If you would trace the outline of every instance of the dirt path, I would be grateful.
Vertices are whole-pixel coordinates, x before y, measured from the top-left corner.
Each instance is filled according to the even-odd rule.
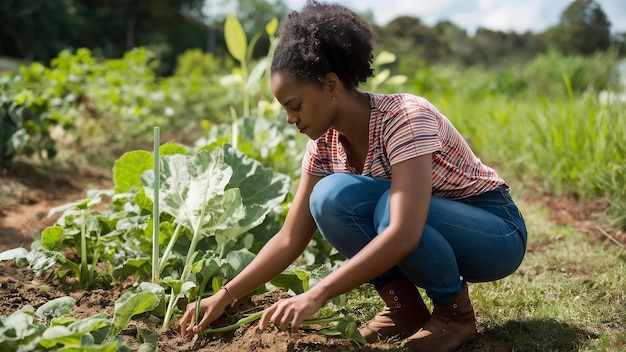
[[[9,170],[0,171],[0,252],[9,249],[22,246],[29,249],[32,241],[42,230],[54,223],[60,214],[47,216],[51,208],[86,197],[87,188],[111,188],[113,184],[109,173],[104,170],[90,168],[81,170],[69,169],[44,170],[25,163],[17,163]]]

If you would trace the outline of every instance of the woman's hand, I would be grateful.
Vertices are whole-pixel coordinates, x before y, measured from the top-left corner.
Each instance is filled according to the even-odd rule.
[[[271,321],[277,328],[284,331],[291,328],[291,332],[297,332],[302,321],[316,313],[320,309],[324,302],[311,291],[290,298],[282,299],[265,310],[259,322],[258,326],[260,330],[265,330]]]
[[[225,290],[219,290],[218,293],[210,297],[205,298],[201,300],[200,309],[200,322],[195,322],[195,315],[196,301],[192,302],[187,305],[186,310],[179,324],[181,328],[181,336],[184,337],[191,336],[200,332],[208,327],[210,323],[214,321],[221,316],[229,302],[230,297],[224,297]]]

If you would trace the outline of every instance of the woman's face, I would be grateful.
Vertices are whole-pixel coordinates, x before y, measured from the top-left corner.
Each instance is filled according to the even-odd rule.
[[[302,83],[298,81],[291,75],[280,73],[274,73],[271,79],[271,88],[274,95],[281,104],[286,109],[286,121],[290,124],[295,124],[299,131],[312,139],[317,139],[329,129],[332,127],[336,117],[337,108],[332,93],[333,92],[332,85],[327,78],[321,86],[310,83]]]

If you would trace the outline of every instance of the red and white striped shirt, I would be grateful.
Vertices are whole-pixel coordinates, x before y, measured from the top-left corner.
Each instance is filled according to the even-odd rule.
[[[397,163],[429,153],[433,153],[432,182],[432,194],[438,196],[452,198],[460,198],[483,193],[494,189],[501,185],[508,187],[503,179],[491,168],[482,163],[474,154],[465,140],[446,117],[438,111],[436,107],[424,98],[408,94],[397,94],[387,95],[370,93],[371,116],[369,122],[369,148],[361,175],[388,179],[392,179],[391,166]],[[340,141],[340,132],[330,129],[319,138],[308,142],[302,165],[302,171],[317,176],[324,176],[335,173],[358,173],[355,169],[349,165],[347,154]]]

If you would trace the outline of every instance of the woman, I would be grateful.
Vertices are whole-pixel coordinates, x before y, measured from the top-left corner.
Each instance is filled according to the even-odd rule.
[[[372,75],[374,33],[369,24],[345,7],[309,1],[300,12],[293,12],[283,21],[271,69],[271,84],[274,95],[286,110],[287,121],[310,138],[302,165],[302,176],[291,208],[282,228],[264,247],[251,264],[217,293],[201,301],[202,319],[194,323],[194,304],[190,304],[180,323],[182,336],[189,336],[202,330],[221,315],[226,307],[282,272],[304,251],[316,228],[349,260],[305,293],[278,302],[266,310],[259,322],[260,330],[266,329],[270,323],[282,330],[297,331],[301,322],[318,311],[326,301],[366,282],[373,284],[386,304],[385,309],[359,329],[369,342],[397,335],[407,338],[405,345],[415,351],[454,351],[476,333],[475,318],[466,283],[497,280],[510,274],[521,264],[526,248],[526,229],[521,215],[511,198],[505,181],[476,157],[448,119],[424,98],[406,94],[381,95],[362,92],[356,87]],[[422,287],[435,306],[431,314],[426,307],[416,287]]]

